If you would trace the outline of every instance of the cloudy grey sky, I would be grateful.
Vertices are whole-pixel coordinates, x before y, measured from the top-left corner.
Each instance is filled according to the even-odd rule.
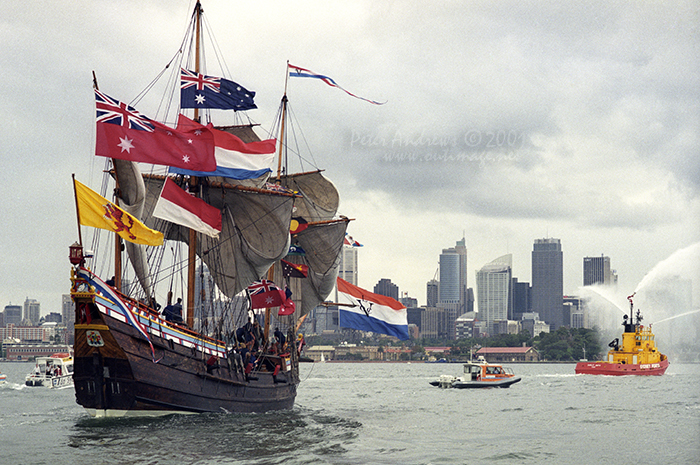
[[[341,213],[355,219],[348,232],[365,246],[360,250],[360,286],[371,289],[380,278],[388,278],[424,305],[426,282],[434,277],[440,252],[465,236],[468,249],[469,286],[475,286],[475,271],[501,254],[512,253],[514,276],[529,282],[533,239],[551,237],[562,239],[566,294],[576,293],[582,281],[582,257],[607,254],[619,275],[620,287],[631,292],[657,263],[700,240],[699,2],[695,1],[638,2],[538,1],[243,1],[204,0],[205,13],[227,66],[224,75],[257,92],[258,109],[249,115],[266,129],[272,124],[283,89],[286,61],[330,76],[351,92],[387,103],[376,107],[313,80],[291,80],[288,93],[295,115],[317,162],[341,190]],[[91,73],[94,69],[104,93],[131,102],[177,53],[193,6],[193,1],[8,1],[1,19],[0,71],[6,84],[0,88],[0,168],[4,178],[1,189],[0,305],[20,304],[28,297],[41,301],[43,313],[60,310],[60,296],[69,290],[68,246],[77,239],[70,174],[97,189],[102,161],[94,158],[94,102]],[[155,117],[161,95],[147,95],[136,108]],[[217,74],[218,58],[208,55],[209,74]]]

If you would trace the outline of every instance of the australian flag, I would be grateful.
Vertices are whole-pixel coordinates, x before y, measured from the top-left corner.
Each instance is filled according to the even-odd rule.
[[[233,81],[205,75],[181,68],[181,108],[204,108],[246,110],[257,108],[253,100],[256,93],[248,90]]]

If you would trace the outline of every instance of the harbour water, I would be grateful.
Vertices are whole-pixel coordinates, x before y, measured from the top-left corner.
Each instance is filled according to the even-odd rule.
[[[441,374],[459,374],[460,364],[386,363],[319,363],[302,365],[302,381],[293,411],[251,415],[231,414],[179,415],[147,419],[92,419],[75,403],[73,389],[53,390],[25,387],[22,381],[33,365],[28,363],[0,363],[0,370],[7,375],[8,383],[0,386],[0,462],[10,464],[202,464],[455,464],[486,463],[519,464],[700,463],[700,364],[672,364],[664,377],[618,377],[574,375],[574,364],[522,364],[510,365],[523,380],[508,389],[459,390],[434,388],[427,383]]]

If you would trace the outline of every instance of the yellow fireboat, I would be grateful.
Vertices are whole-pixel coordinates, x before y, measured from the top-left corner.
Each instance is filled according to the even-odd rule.
[[[668,367],[669,363],[667,356],[659,352],[655,344],[655,338],[650,325],[646,327],[641,324],[642,318],[640,311],[636,312],[636,322],[634,322],[633,303],[632,299],[635,294],[627,297],[630,303],[630,315],[624,315],[623,320],[624,332],[622,336],[622,345],[619,344],[619,338],[615,338],[608,346],[612,348],[608,353],[607,360],[594,362],[582,361],[576,365],[575,373],[580,374],[613,375],[663,375]]]

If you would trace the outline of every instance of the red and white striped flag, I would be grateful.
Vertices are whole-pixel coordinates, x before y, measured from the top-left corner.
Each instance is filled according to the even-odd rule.
[[[190,195],[175,184],[170,178],[166,178],[160,197],[153,212],[153,216],[187,227],[217,239],[222,228],[222,219],[220,210],[208,204],[203,200]]]

